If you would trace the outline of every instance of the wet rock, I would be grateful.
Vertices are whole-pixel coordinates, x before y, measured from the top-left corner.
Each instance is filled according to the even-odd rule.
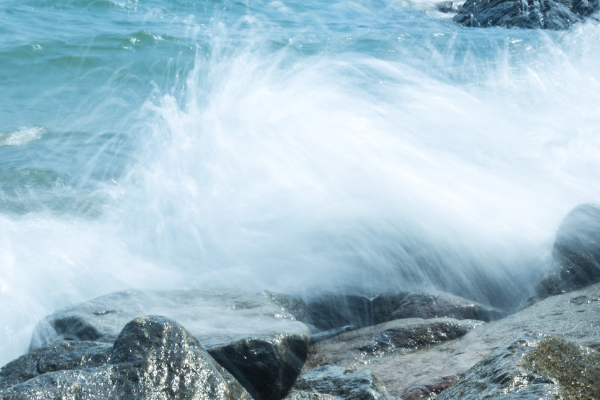
[[[49,372],[65,370],[75,370],[106,365],[110,359],[113,350],[113,346],[105,343],[91,342],[65,342],[67,341],[44,346],[14,360],[3,367],[0,371],[0,390],[26,381]]]
[[[302,391],[294,391],[289,394],[284,400],[340,400],[342,398],[326,394],[310,392]]]
[[[342,367],[327,365],[308,371],[302,373],[295,384],[293,390],[326,394],[349,400],[392,400],[393,398],[387,392],[384,386],[367,370],[363,370],[359,372],[352,372]]]
[[[437,400],[478,400],[482,398],[507,399],[553,400],[558,398],[579,399],[600,399],[600,354],[593,351],[556,337],[539,338],[531,337],[523,337],[504,344],[470,369],[457,383],[442,393]]]
[[[463,336],[471,330],[482,325],[483,321],[459,320],[445,318],[425,320],[418,318],[397,320],[341,334],[333,338],[311,345],[306,367],[313,368],[324,365],[334,364],[342,367],[353,368],[358,364],[368,363],[370,359],[384,357],[395,351],[408,352]]]
[[[312,324],[307,305],[302,298],[295,296],[275,292],[267,290],[265,290],[258,293],[276,305],[280,307],[283,311],[292,315],[298,320],[306,324]]]
[[[409,318],[433,318],[446,317],[460,319],[471,319],[485,321],[489,321],[501,318],[503,314],[500,310],[494,309],[466,299],[446,293],[411,293],[404,298],[400,303],[397,309],[392,314],[392,319]]]
[[[57,311],[44,319],[36,328],[31,346],[35,348],[46,343],[65,339],[76,340],[90,340],[112,343],[127,322],[141,315],[160,314],[178,321],[190,331],[217,361],[233,375],[256,400],[278,400],[285,396],[302,368],[308,351],[309,333],[307,327],[261,295],[231,290],[190,290],[186,291],[157,291],[151,292],[127,291],[115,293]]]
[[[470,331],[462,337],[410,352],[398,351],[383,353],[372,353],[377,356],[357,358],[350,366],[355,370],[368,369],[382,382],[391,395],[406,399],[424,398],[426,392],[431,388],[431,394],[447,381],[465,373],[474,365],[510,339],[537,333],[562,337],[576,344],[600,350],[600,283],[578,291],[550,297],[537,303],[526,309],[502,319],[484,324]],[[314,346],[318,346],[327,342],[321,342]],[[313,359],[312,352],[308,362]]]
[[[249,394],[230,376],[226,378],[219,371],[215,362],[194,337],[179,324],[164,317],[150,316],[135,319],[126,325],[115,341],[112,356],[108,364],[102,367],[63,371],[49,372],[0,391],[0,400],[25,400],[76,399],[80,400],[105,399],[158,400],[207,398],[217,400],[252,400]]]
[[[372,296],[361,294],[336,294],[330,293],[317,296],[308,301],[307,305],[311,323],[320,331],[325,331],[337,329],[346,326],[354,326],[359,328],[389,321],[393,312],[408,293],[397,291],[391,291]]]
[[[358,329],[356,327],[351,325],[346,326],[326,331],[322,331],[311,335],[310,344],[313,344],[321,341],[326,340],[339,335],[342,333]]]
[[[534,294],[524,305],[529,306],[535,302],[550,296],[572,291],[595,283],[600,282],[600,206],[593,204],[583,204],[572,210],[565,218],[558,229],[553,249],[553,264],[550,271],[540,282],[536,287]]]
[[[585,20],[599,9],[599,0],[488,0],[467,0],[453,19],[456,22],[469,27],[489,27],[494,26],[506,28],[526,28],[533,29],[537,28],[558,30],[571,28],[572,24]]]
[[[457,2],[455,1],[444,1],[436,4],[436,9],[441,12],[446,13],[455,13],[459,11],[464,3],[464,1]]]
[[[310,318],[315,327],[320,331],[331,330],[350,325],[360,327],[371,325],[374,319],[373,315],[372,298],[361,294],[323,294],[308,301],[307,302]]]

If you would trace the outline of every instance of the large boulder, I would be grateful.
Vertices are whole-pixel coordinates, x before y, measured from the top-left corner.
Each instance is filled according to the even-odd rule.
[[[508,340],[530,334],[539,333],[563,337],[579,345],[600,349],[600,283],[580,290],[547,298],[517,313],[496,321],[486,323],[470,331],[462,337],[419,349],[411,352],[395,351],[380,353],[375,357],[370,357],[363,363],[360,358],[351,366],[357,371],[368,369],[382,382],[390,394],[408,400],[424,398],[437,393],[449,386],[478,362]],[[326,342],[322,342],[315,345],[321,345]],[[313,358],[312,352],[309,363]]]
[[[585,287],[600,281],[600,206],[593,204],[582,204],[571,211],[563,220],[557,232],[553,248],[553,264],[547,275],[543,277],[540,283],[536,286],[534,295],[525,303],[525,307],[549,296],[560,294]]]
[[[475,365],[455,384],[440,395],[437,400],[478,400],[484,398],[494,399],[555,400],[559,398],[570,399],[600,399],[600,354],[594,351],[556,337],[537,338],[533,337],[523,337],[504,344]]]
[[[570,28],[572,24],[582,21],[589,17],[599,9],[599,0],[467,0],[453,19],[456,22],[469,27],[488,27],[495,26],[505,28],[526,28],[533,29],[537,28],[558,30]]]
[[[123,291],[100,297],[90,301],[62,309],[50,315],[37,325],[31,344],[32,349],[48,343],[65,340],[83,340],[112,343],[128,321],[142,315],[155,314],[163,315],[178,321],[190,331],[216,360],[240,382],[256,400],[279,400],[285,396],[300,372],[306,358],[310,334],[306,326],[261,295],[231,290],[188,290],[184,291]]]
[[[341,367],[327,365],[301,373],[293,389],[295,391],[310,392],[334,396],[346,400],[393,400],[379,380],[368,370],[364,370],[357,372],[353,372]]]
[[[116,339],[109,363],[101,367],[66,370],[45,373],[27,381],[0,390],[0,400],[44,400],[67,399],[90,400],[99,399],[160,400],[193,400],[201,398],[215,400],[253,400],[246,390],[230,375],[220,367],[189,332],[176,322],[160,316],[139,317],[125,325]]]
[[[483,321],[463,320],[457,320],[448,318],[430,319],[411,318],[392,321],[370,327],[344,333],[332,338],[311,345],[307,362],[306,368],[314,368],[319,366],[332,364],[352,369],[356,364],[368,364],[372,359],[386,356],[393,352],[407,352],[416,350],[460,337],[477,327],[482,325]]]

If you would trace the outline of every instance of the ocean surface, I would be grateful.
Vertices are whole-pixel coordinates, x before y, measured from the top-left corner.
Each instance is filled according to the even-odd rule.
[[[0,365],[26,352],[35,322],[58,308],[120,289],[234,287],[255,291],[270,289],[309,297],[321,291],[355,291],[372,295],[388,289],[417,290],[443,289],[501,307],[517,308],[550,264],[552,244],[558,224],[570,209],[583,202],[600,201],[600,25],[592,21],[563,32],[463,28],[435,9],[435,1],[374,0],[194,1],[170,0],[1,0],[0,5]]]

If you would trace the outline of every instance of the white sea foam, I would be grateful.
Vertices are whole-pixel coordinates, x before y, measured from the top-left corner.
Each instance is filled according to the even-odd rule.
[[[20,146],[39,139],[47,132],[43,127],[31,127],[29,128],[21,128],[16,131],[7,133],[0,133],[0,146]]]

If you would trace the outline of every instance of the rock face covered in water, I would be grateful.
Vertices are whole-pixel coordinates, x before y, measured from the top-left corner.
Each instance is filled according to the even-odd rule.
[[[463,336],[477,326],[481,326],[484,322],[469,320],[457,320],[448,318],[430,319],[411,318],[396,320],[370,327],[344,333],[311,346],[307,363],[308,368],[332,364],[347,367],[353,367],[358,363],[368,363],[371,359],[384,357],[393,352],[399,351],[404,353],[437,344]]]
[[[472,368],[455,384],[440,395],[437,400],[478,400],[483,398],[535,400],[576,399],[600,399],[600,354],[556,337],[538,338],[524,337],[506,343],[486,357]]]
[[[489,27],[494,26],[506,28],[526,28],[533,29],[537,28],[558,30],[570,28],[572,24],[582,21],[589,17],[599,9],[599,0],[467,0],[453,19],[456,22],[469,27]]]
[[[278,400],[286,395],[303,366],[308,351],[309,333],[306,326],[260,295],[238,291],[192,290],[188,291],[151,292],[129,291],[115,293],[57,311],[38,324],[32,342],[32,348],[48,343],[65,339],[94,341],[112,343],[128,321],[141,315],[154,314],[164,315],[177,321],[189,330],[218,362],[237,378],[256,400]]]
[[[582,204],[574,209],[565,217],[558,230],[553,249],[553,264],[551,270],[540,282],[536,287],[534,296],[527,301],[525,305],[530,305],[539,300],[551,296],[575,290],[600,282],[600,206],[593,204]]]
[[[86,364],[65,363],[61,366],[69,369],[50,372],[0,390],[0,399],[7,400],[77,399],[82,400],[103,399],[166,400],[176,399],[253,400],[244,388],[230,375],[220,368],[194,337],[178,323],[159,316],[149,316],[135,319],[126,325],[115,341],[109,363],[103,366],[88,368]]]
[[[294,386],[294,390],[330,395],[349,400],[392,400],[393,398],[387,392],[384,386],[379,381],[370,371],[366,370],[354,373],[342,367],[327,365],[302,373],[298,379]]]

